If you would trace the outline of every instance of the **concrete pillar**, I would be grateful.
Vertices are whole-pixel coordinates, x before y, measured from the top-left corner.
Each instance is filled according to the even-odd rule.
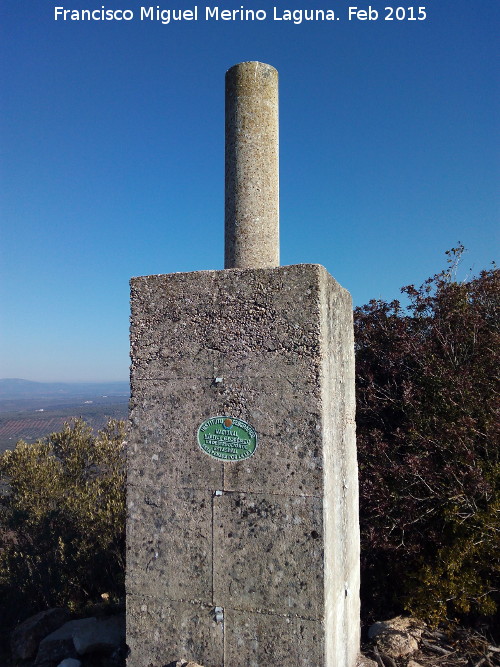
[[[127,642],[131,650],[128,667],[161,666],[182,658],[209,667],[262,667],[270,663],[286,667],[354,667],[359,645],[359,544],[354,409],[354,360],[351,298],[320,265],[298,265],[268,269],[237,269],[141,277],[132,280],[132,366],[131,429],[128,456]],[[240,421],[249,426],[245,430],[235,425]]]
[[[355,667],[359,644],[359,551],[358,490],[355,441],[354,352],[351,298],[319,264],[278,267],[277,149],[277,72],[262,63],[243,63],[228,71],[226,82],[226,191],[226,270],[140,277],[131,280],[131,405],[127,473],[127,642],[130,648],[128,667],[155,667],[186,658],[207,667]]]
[[[244,62],[234,66],[226,72],[225,221],[225,268],[270,268],[279,266],[279,175],[278,152],[278,73],[272,66],[258,62]]]

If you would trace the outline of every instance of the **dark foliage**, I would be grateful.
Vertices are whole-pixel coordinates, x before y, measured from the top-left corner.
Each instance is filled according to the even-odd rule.
[[[399,302],[373,301],[355,311],[358,450],[361,488],[362,572],[362,597],[365,617],[383,617],[404,610],[436,622],[443,619],[491,617],[498,611],[500,581],[500,470],[498,440],[498,365],[500,296],[500,271],[494,267],[464,282],[455,281],[455,269],[464,249],[460,246],[448,252],[449,268],[427,280],[419,289],[412,285],[402,288],[410,303],[405,309]]]

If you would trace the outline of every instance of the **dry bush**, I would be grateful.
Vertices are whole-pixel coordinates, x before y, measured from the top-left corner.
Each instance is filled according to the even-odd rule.
[[[460,246],[449,251],[449,268],[427,280],[420,288],[404,287],[409,303],[404,309],[399,302],[374,301],[354,311],[357,369],[357,417],[361,491],[362,561],[362,596],[365,614],[378,617],[405,610],[436,622],[445,619],[490,617],[498,612],[500,571],[500,475],[498,427],[498,368],[500,312],[500,271],[494,267],[464,282],[455,281],[455,269],[464,249]]]

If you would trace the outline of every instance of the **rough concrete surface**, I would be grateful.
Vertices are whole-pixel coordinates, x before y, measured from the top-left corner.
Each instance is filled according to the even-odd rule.
[[[226,614],[226,647],[225,664],[229,667],[263,667],[267,665],[274,665],[300,667],[318,667],[324,664],[324,650],[323,627],[321,622],[289,616],[280,616],[261,613],[250,614],[246,612],[236,611],[229,609]]]
[[[354,433],[354,379],[351,298],[320,265],[301,265],[266,269],[236,269],[133,278],[131,334],[132,361],[131,436],[128,451],[127,598],[127,642],[130,647],[129,667],[167,664],[182,657],[209,667],[260,667],[274,660],[285,667],[354,667],[359,649],[359,537],[357,518],[357,476]],[[259,443],[254,455],[240,462],[219,462],[202,451],[197,442],[197,429],[204,420],[221,414],[243,419],[256,429]]]
[[[179,655],[192,659],[205,667],[221,667],[224,663],[224,626],[215,621],[214,605],[163,599],[159,597],[129,595],[127,599],[127,643],[132,651],[126,665],[136,667],[158,667],[176,661]],[[172,574],[176,566],[172,565]]]
[[[225,138],[225,268],[263,268],[279,266],[279,178],[278,155],[278,73],[272,66],[259,62],[243,62],[227,70],[225,84],[226,121]]]
[[[186,599],[201,602],[212,601],[212,491],[189,488],[152,486],[146,484],[128,487],[128,505],[129,517],[127,541],[135,547],[127,552],[127,570],[137,575],[128,577],[128,593],[147,595],[161,599],[180,600]]]
[[[214,553],[224,555],[214,561],[214,597],[222,606],[248,612],[263,610],[269,613],[299,615],[304,618],[321,619],[323,604],[323,570],[317,565],[323,562],[322,516],[322,503],[320,498],[312,496],[287,496],[275,494],[228,493],[214,499]]]

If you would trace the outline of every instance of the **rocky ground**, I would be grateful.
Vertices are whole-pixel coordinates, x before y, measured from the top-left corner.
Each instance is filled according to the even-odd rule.
[[[119,613],[72,620],[67,609],[51,609],[29,618],[11,633],[9,654],[0,655],[0,667],[124,667],[126,653],[124,615],[122,609]],[[368,630],[357,667],[500,667],[500,649],[486,633],[460,627],[433,629],[418,619],[398,616],[389,620],[373,624]],[[154,667],[204,667],[194,662],[188,662],[189,655],[177,662]],[[270,662],[259,667],[281,667],[281,663]]]
[[[364,659],[360,660],[359,667],[500,667],[500,648],[486,635],[473,630],[459,627],[452,627],[445,629],[433,630],[417,619],[397,617],[388,621],[372,625],[368,631],[368,640],[364,642],[362,648]]]

